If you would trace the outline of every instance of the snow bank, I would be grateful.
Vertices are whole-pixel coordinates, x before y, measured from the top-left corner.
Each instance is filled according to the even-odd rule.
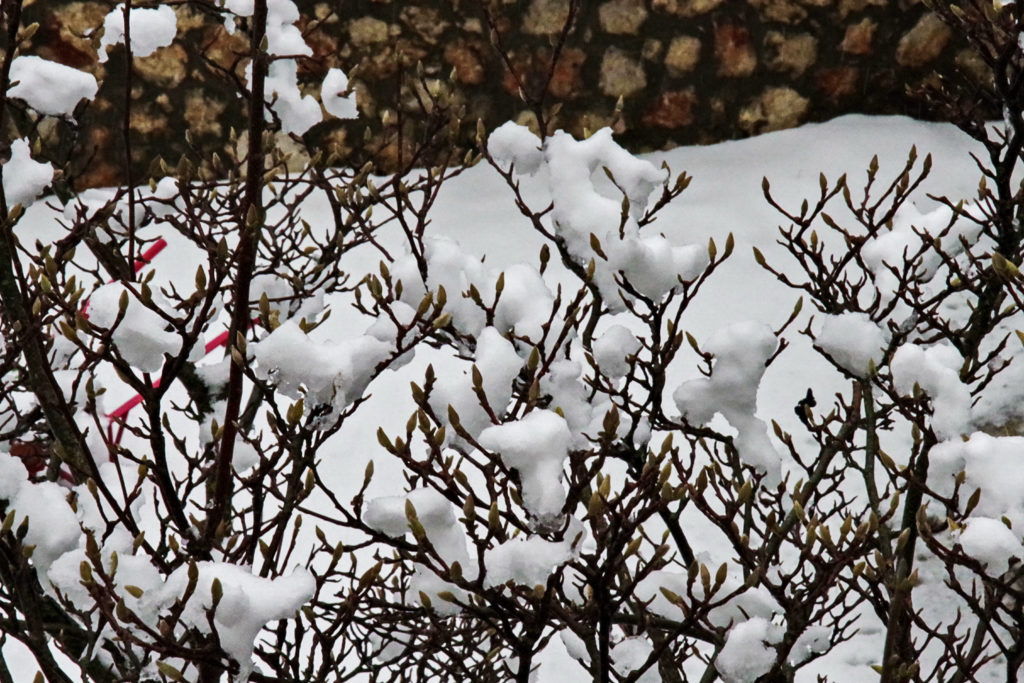
[[[98,83],[91,74],[35,56],[23,55],[15,58],[12,63],[10,74],[11,81],[18,84],[8,89],[7,96],[23,99],[30,107],[43,114],[59,116],[67,116],[71,114],[81,99],[94,99],[98,89]]]
[[[781,457],[769,440],[767,424],[755,416],[758,388],[766,367],[765,363],[775,351],[778,342],[771,328],[764,323],[739,322],[718,331],[706,342],[705,349],[715,356],[711,377],[688,380],[680,385],[672,396],[682,416],[692,423],[703,425],[710,421],[716,413],[720,413],[738,433],[734,442],[742,461],[765,474],[767,484],[771,486],[781,481]]]

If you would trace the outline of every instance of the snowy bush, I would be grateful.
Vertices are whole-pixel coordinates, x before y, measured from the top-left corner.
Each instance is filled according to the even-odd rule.
[[[973,39],[996,79],[979,94],[1004,104],[1005,122],[974,121],[955,91],[929,93],[986,152],[975,197],[936,197],[922,213],[932,161],[913,152],[904,166],[820,179],[815,196],[794,207],[764,180],[765,201],[783,216],[777,248],[740,252],[732,232],[709,239],[707,225],[670,225],[669,212],[692,179],[620,148],[607,127],[579,141],[556,129],[557,107],[507,64],[539,126],[479,131],[479,155],[422,170],[419,151],[450,148],[462,111],[419,73],[424,137],[403,141],[399,172],[325,167],[315,149],[301,169],[274,142],[276,132],[295,141],[323,117],[357,114],[346,74],[331,70],[317,100],[298,85],[296,58],[308,53],[292,0],[236,0],[203,6],[249,37],[246,77],[230,83],[252,106],[233,158],[209,160],[215,176],[197,172],[200,149],[148,184],[39,199],[62,170],[34,157],[33,137],[48,117],[72,117],[95,93],[95,80],[75,69],[18,52],[26,34],[16,0],[3,8],[0,198],[0,629],[6,662],[27,654],[46,680],[289,681],[728,681],[856,680],[911,681],[1017,680],[1024,664],[1024,495],[1022,419],[1024,208],[1021,13],[1015,4],[938,5],[941,18]],[[778,319],[740,319],[715,308],[712,330],[698,324],[709,289],[740,261],[795,291]],[[176,36],[174,3],[114,7],[104,21],[101,48],[147,54]],[[480,182],[499,183],[507,200],[489,217],[437,211],[449,181],[479,161]],[[527,262],[485,259],[452,236],[486,233],[495,214],[516,211],[520,233],[504,237]],[[765,400],[779,364],[798,354],[815,379],[790,400]],[[572,2],[565,30],[551,48],[556,64],[580,3]],[[8,123],[12,107],[33,124],[16,136]],[[501,27],[492,21],[492,40],[503,51]]]

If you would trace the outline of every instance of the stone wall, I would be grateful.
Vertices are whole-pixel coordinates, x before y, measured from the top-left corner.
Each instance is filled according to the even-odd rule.
[[[780,129],[849,112],[927,114],[907,92],[957,67],[977,79],[985,78],[984,67],[918,0],[584,0],[578,21],[553,72],[545,97],[562,106],[555,123],[575,134],[612,124],[626,145],[640,151],[685,144],[714,142]],[[354,122],[327,121],[307,134],[308,141],[356,164],[370,157],[387,164],[398,155],[392,137],[381,130],[417,110],[414,88],[403,77],[421,63],[426,80],[452,81],[451,100],[465,111],[465,142],[469,145],[478,117],[490,128],[510,119],[532,123],[515,81],[495,53],[479,0],[297,0],[304,17],[301,25],[316,54],[300,61],[300,77],[314,94],[326,69],[337,66],[350,74],[364,118]],[[243,77],[244,37],[226,31],[220,18],[185,4],[179,7],[179,37],[175,44],[135,62],[132,101],[133,161],[138,173],[145,173],[158,153],[173,162],[186,150],[181,130],[191,129],[194,148],[207,155],[226,146],[231,127],[243,128],[241,102],[224,80]],[[94,73],[102,82],[100,96],[81,115],[75,129],[52,121],[43,121],[47,153],[56,158],[68,155],[78,163],[78,186],[119,182],[124,155],[121,130],[126,90],[121,49],[113,50],[107,63],[98,63],[96,29],[113,2],[49,0],[32,4],[26,12],[41,25],[29,51]],[[528,88],[537,86],[551,68],[552,43],[566,15],[568,0],[491,0],[499,35]]]

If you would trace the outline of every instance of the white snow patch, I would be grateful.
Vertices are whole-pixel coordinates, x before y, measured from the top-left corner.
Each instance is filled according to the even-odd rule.
[[[20,203],[24,208],[30,206],[53,180],[54,168],[48,163],[37,162],[32,159],[28,140],[23,138],[12,142],[9,160],[3,164],[3,188],[5,198],[8,208]]]
[[[562,483],[564,462],[568,454],[570,435],[565,419],[552,411],[535,409],[520,420],[490,427],[481,433],[479,439],[480,445],[499,454],[505,465],[518,471],[522,487],[523,505],[530,513],[541,520],[551,520],[559,517],[565,500],[565,493]]]
[[[599,369],[609,377],[615,379],[623,377],[629,369],[628,357],[635,355],[641,349],[641,343],[630,330],[621,325],[613,325],[604,332],[593,344],[593,355]]]
[[[970,423],[971,397],[968,387],[960,381],[957,370],[962,360],[952,347],[942,346],[924,347],[914,344],[904,344],[893,355],[890,364],[895,388],[905,395],[911,395],[915,384],[927,393],[931,400],[934,414],[933,427],[940,439],[949,439],[958,437],[968,429]]]
[[[124,316],[113,332],[113,340],[119,352],[129,364],[145,372],[156,372],[162,367],[164,354],[175,354],[181,347],[181,340],[175,333],[165,330],[167,324],[161,316],[132,295],[123,284],[116,282],[99,287],[89,299],[88,315],[91,323],[104,328],[113,328],[119,314],[119,306],[123,294],[128,301]],[[159,294],[153,293],[154,306],[168,310],[170,305],[161,305]]]
[[[148,57],[158,49],[170,45],[177,34],[177,17],[172,6],[162,5],[156,8],[132,8],[129,13],[132,53],[134,57]],[[101,63],[106,62],[108,58],[107,52],[110,47],[124,43],[124,3],[117,5],[104,19],[104,33],[100,43],[98,58]]]
[[[992,573],[999,575],[1008,571],[1011,558],[1021,558],[1024,554],[1020,535],[1009,528],[1000,520],[978,516],[973,516],[967,520],[966,527],[961,531],[958,541],[967,555],[985,564]]]
[[[778,342],[771,328],[764,323],[750,322],[738,322],[718,331],[706,342],[705,350],[715,355],[711,378],[703,377],[686,381],[677,388],[673,395],[677,407],[684,418],[698,425],[704,425],[720,412],[738,433],[735,442],[740,458],[766,475],[766,483],[771,486],[781,481],[781,458],[769,439],[767,424],[756,417],[757,391],[766,368],[765,363],[775,351]]]
[[[825,352],[841,367],[856,377],[864,378],[868,377],[868,370],[872,362],[877,368],[881,363],[891,335],[873,322],[867,314],[860,312],[849,312],[836,315],[824,315],[821,329],[814,344]]]
[[[757,678],[770,671],[775,662],[777,653],[773,646],[783,640],[784,628],[758,616],[736,625],[730,630],[725,644],[715,661],[715,666],[726,683],[753,683]]]
[[[10,79],[18,84],[8,89],[7,96],[23,99],[30,107],[43,114],[59,116],[66,116],[71,114],[81,99],[94,99],[98,89],[98,84],[95,78],[90,74],[56,62],[45,60],[37,56],[23,55],[15,58],[11,64]]]
[[[349,88],[349,81],[347,76],[340,68],[330,68],[324,78],[321,88],[321,101],[326,111],[331,115],[340,119],[353,119],[359,116],[355,93],[345,94]]]

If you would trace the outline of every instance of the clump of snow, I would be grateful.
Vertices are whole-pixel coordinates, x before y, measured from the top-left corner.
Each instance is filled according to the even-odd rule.
[[[20,204],[24,207],[31,205],[53,179],[54,169],[49,163],[42,163],[34,161],[31,156],[29,142],[25,139],[18,139],[11,144],[9,160],[3,164],[3,187],[5,199],[8,207],[12,207],[16,204]]]
[[[129,364],[145,372],[155,372],[162,367],[164,354],[176,354],[181,347],[181,340],[175,333],[165,330],[167,324],[160,315],[132,295],[123,284],[116,282],[99,287],[90,297],[88,311],[90,322],[102,328],[113,328],[118,317],[121,298],[126,296],[127,304],[123,318],[113,331],[113,341],[120,353]],[[159,295],[153,294],[154,303]]]
[[[504,286],[495,309],[494,326],[501,332],[515,331],[515,335],[538,341],[542,335],[542,327],[547,319],[553,299],[552,293],[535,267],[524,264],[514,264],[503,271]],[[492,273],[488,273],[488,280],[498,277]]]
[[[766,423],[756,417],[757,391],[766,367],[765,363],[774,353],[778,342],[771,328],[764,323],[740,322],[719,330],[706,342],[705,349],[715,356],[711,377],[702,377],[686,381],[677,388],[673,395],[677,407],[684,418],[693,423],[703,425],[710,421],[716,413],[720,413],[738,433],[734,441],[741,460],[764,473],[769,487],[781,480],[781,458],[770,441]]]
[[[966,526],[961,532],[958,540],[966,554],[985,564],[990,571],[998,575],[1006,572],[1009,568],[1011,558],[1024,558],[1024,549],[1020,535],[1009,528],[1001,520],[980,516],[973,516],[967,520]]]
[[[497,296],[493,324],[502,333],[514,331],[517,336],[539,341],[554,297],[536,268],[523,264],[515,264],[504,270],[485,267],[479,258],[465,253],[456,242],[447,238],[433,237],[425,240],[425,257],[427,264],[427,282],[423,281],[416,259],[411,254],[398,259],[389,267],[394,278],[402,283],[401,301],[416,308],[428,291],[436,295],[443,287],[446,295],[445,311],[452,315],[452,325],[462,333],[476,337],[486,324],[486,315],[469,295],[470,288],[475,287],[484,303],[491,304]],[[500,295],[496,292],[499,279],[504,283]]]
[[[269,54],[277,56],[312,56],[312,50],[302,37],[302,33],[294,23],[300,18],[299,10],[292,0],[273,0],[268,3],[267,29],[267,50]],[[251,17],[254,10],[254,0],[225,0],[223,7],[238,17]],[[235,25],[229,16],[226,21],[227,30],[233,31]]]
[[[833,633],[833,629],[825,626],[810,626],[800,635],[790,650],[789,659],[790,664],[796,665],[805,661],[814,655],[828,651]]]
[[[129,13],[132,55],[136,57],[146,57],[154,53],[157,49],[170,45],[177,34],[177,18],[173,8],[168,5],[162,5],[156,8],[132,8]],[[104,33],[100,43],[98,59],[102,63],[108,60],[107,50],[110,47],[124,43],[124,4],[118,4],[104,19]]]
[[[305,396],[308,408],[314,405],[332,405],[339,411],[360,397],[371,379],[377,365],[388,357],[393,347],[371,336],[363,335],[335,343],[319,343],[305,334],[294,320],[287,320],[260,342],[249,346],[258,364],[256,371],[258,376],[275,384],[282,393],[293,398]]]
[[[81,99],[94,99],[98,89],[98,83],[92,75],[74,68],[35,56],[23,55],[15,58],[11,64],[10,79],[18,84],[8,89],[7,95],[24,100],[28,105],[40,113],[49,115],[64,116],[70,115]]]
[[[966,441],[956,438],[939,443],[932,448],[929,455],[928,483],[939,493],[946,496],[952,496],[956,476],[963,471],[964,477],[961,496],[965,500],[976,489],[981,489],[982,494],[973,514],[997,519],[1006,516],[1013,522],[1015,528],[1024,528],[1024,468],[1020,467],[1020,457],[1024,450],[1024,437],[1015,436],[997,437],[981,432],[975,432]]]
[[[306,569],[297,569],[287,575],[272,579],[255,575],[247,568],[222,562],[202,562],[197,564],[198,578],[195,590],[186,604],[181,617],[184,624],[204,633],[211,633],[207,612],[213,605],[212,585],[215,579],[219,580],[223,593],[215,612],[213,622],[216,628],[220,644],[226,653],[238,662],[241,670],[234,680],[243,682],[247,680],[254,667],[252,656],[255,640],[262,629],[271,622],[292,617],[301,606],[312,598],[315,591],[315,578]],[[183,566],[173,572],[162,587],[143,596],[142,606],[155,613],[168,608],[183,595],[188,584],[188,566]]]
[[[915,383],[931,398],[934,415],[932,424],[936,434],[942,439],[952,439],[967,431],[970,423],[971,399],[969,388],[959,380],[958,369],[962,360],[957,352],[950,346],[923,347],[915,344],[905,344],[896,351],[890,362],[894,385],[896,389],[906,396],[912,394]]]
[[[499,417],[505,412],[512,395],[512,384],[523,364],[513,345],[492,327],[488,327],[479,334],[474,355],[474,364],[481,377],[483,392],[492,411]],[[477,436],[486,428],[492,425],[492,421],[474,392],[471,372],[448,374],[439,378],[430,397],[431,408],[447,423],[449,405],[456,411],[460,423],[471,436]]]
[[[549,410],[534,410],[520,420],[490,427],[480,434],[479,443],[485,448],[498,453],[506,466],[518,471],[521,483],[524,508],[541,521],[559,518],[566,495],[562,483],[564,462],[568,455],[570,432],[564,418]]]
[[[891,335],[872,321],[867,314],[860,312],[848,312],[837,315],[825,315],[820,333],[816,337],[815,344],[831,357],[841,367],[856,377],[867,378],[870,365],[880,366]]]
[[[611,378],[615,379],[623,377],[629,369],[628,357],[635,355],[641,349],[641,343],[631,331],[621,325],[613,325],[594,341],[593,346],[594,359],[601,371]]]
[[[631,673],[642,668],[654,651],[653,644],[646,636],[633,636],[625,638],[611,648],[610,655],[613,667],[618,674],[624,678],[628,677]],[[655,663],[636,679],[637,683],[661,683],[661,678],[657,670],[657,664]]]
[[[449,567],[458,562],[466,578],[471,580],[477,576],[478,570],[468,553],[466,532],[457,522],[453,504],[435,489],[421,488],[402,496],[384,496],[369,501],[363,514],[363,521],[372,529],[393,537],[401,536],[411,531],[406,505],[411,504],[429,542]],[[411,595],[416,596],[421,592],[427,596],[433,609],[441,614],[450,615],[458,613],[459,607],[439,597],[440,592],[449,592],[461,599],[466,599],[466,592],[454,584],[443,580],[427,567],[418,564],[409,585]]]
[[[488,152],[498,165],[506,170],[513,165],[516,172],[522,174],[533,175],[540,167],[544,159],[541,139],[525,127],[510,120],[496,129],[489,135],[487,143]]]
[[[921,213],[913,204],[906,204],[896,213],[891,230],[868,240],[862,249],[861,254],[874,279],[875,288],[884,303],[890,301],[899,285],[899,279],[890,268],[902,273],[905,258],[914,259],[919,252],[911,278],[919,282],[928,282],[934,277],[942,263],[942,257],[932,243],[934,238],[939,238],[938,248],[948,256],[955,257],[963,253],[965,244],[969,246],[974,245],[981,235],[981,228],[977,223],[961,216],[954,217],[952,209],[947,206],[941,206],[927,213]],[[927,243],[922,235],[929,237]],[[939,237],[948,227],[948,232]],[[971,210],[969,204],[964,210]]]
[[[28,479],[27,473],[24,466],[21,461],[5,451],[0,450],[0,500],[10,501],[16,496],[20,488],[27,483]]]
[[[545,585],[553,570],[569,561],[575,553],[570,540],[556,541],[548,541],[538,536],[532,536],[528,538],[520,537],[509,540],[486,551],[484,565],[486,569],[484,580],[485,586],[491,587],[505,584],[510,581],[530,587]]]
[[[282,132],[301,135],[323,119],[319,104],[313,96],[302,94],[298,87],[297,64],[295,60],[279,60],[273,62],[269,68],[265,86],[267,95],[271,99],[273,111],[280,117]]]
[[[623,278],[636,293],[656,301],[680,286],[680,281],[691,281],[700,275],[709,259],[706,247],[695,245],[675,246],[660,235],[641,235],[638,221],[643,217],[650,196],[656,187],[667,179],[667,171],[634,156],[613,141],[611,128],[601,129],[585,140],[577,140],[560,130],[542,142],[523,126],[510,122],[493,131],[488,142],[488,150],[499,167],[514,165],[514,172],[532,174],[543,164],[547,167],[553,206],[554,229],[564,241],[572,257],[580,266],[587,267],[592,261],[595,267],[594,280],[608,306],[615,312],[625,309],[622,298],[632,296],[618,279]],[[628,211],[623,219],[622,200],[628,199]],[[605,178],[603,168],[615,179],[611,183]]]
[[[295,24],[300,18],[299,10],[292,0],[276,0],[268,3],[266,33],[268,54],[277,57],[270,65],[265,86],[268,104],[280,119],[283,133],[302,135],[322,119],[320,105],[312,95],[303,95],[298,87],[297,64],[295,57],[313,55],[312,49],[305,41],[300,30]],[[225,0],[224,7],[237,17],[251,17],[254,10],[253,0]],[[234,31],[234,18],[228,15],[225,20],[225,26],[230,33]],[[251,63],[247,69],[247,82],[252,86],[252,70]]]
[[[784,628],[758,616],[736,625],[730,630],[725,644],[715,661],[715,667],[727,683],[753,683],[761,676],[770,671],[775,662],[777,653],[773,646],[783,640]]]
[[[67,500],[67,490],[54,482],[41,482],[36,484],[26,484],[21,486],[11,502],[11,507],[16,511],[14,522],[16,528],[27,517],[29,525],[24,544],[36,546],[32,556],[34,564],[41,573],[45,573],[53,561],[76,546],[81,535],[78,519]]]
[[[349,90],[349,83],[347,75],[339,68],[330,68],[324,78],[321,88],[321,101],[326,111],[334,117],[342,119],[353,119],[359,116],[355,94],[342,95]]]

